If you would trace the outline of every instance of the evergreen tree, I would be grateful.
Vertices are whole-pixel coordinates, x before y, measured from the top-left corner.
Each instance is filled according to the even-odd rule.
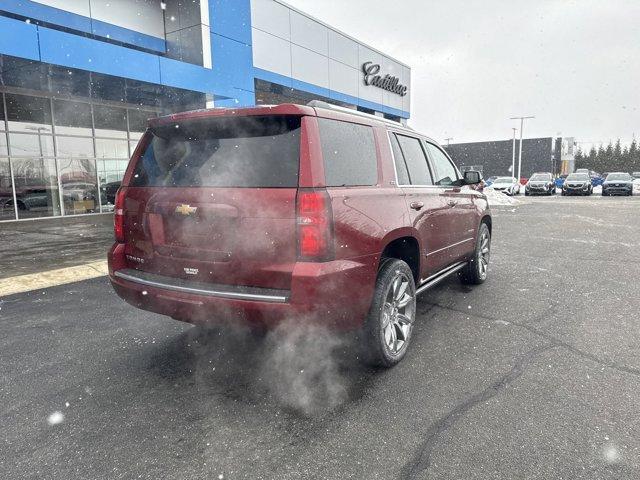
[[[631,172],[636,171],[640,171],[640,150],[634,137],[628,151],[629,164],[629,171]]]
[[[575,158],[575,167],[576,169],[581,168],[588,168],[588,166],[587,157],[584,156],[580,147],[579,147],[576,153]]]
[[[621,145],[619,137],[614,146],[612,154],[612,168],[616,170],[624,170],[623,165],[624,167],[624,159],[622,155],[622,150]]]

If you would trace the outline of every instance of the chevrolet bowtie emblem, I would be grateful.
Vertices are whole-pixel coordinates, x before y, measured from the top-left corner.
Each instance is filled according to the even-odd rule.
[[[182,204],[175,207],[175,213],[179,213],[183,215],[188,216],[196,213],[197,209],[197,207],[192,207],[186,204]]]

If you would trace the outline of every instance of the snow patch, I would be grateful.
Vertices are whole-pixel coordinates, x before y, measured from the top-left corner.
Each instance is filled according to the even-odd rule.
[[[483,193],[485,194],[488,200],[490,206],[497,205],[517,205],[521,203],[518,199],[507,195],[501,192],[498,192],[493,189],[489,187],[484,189]]]

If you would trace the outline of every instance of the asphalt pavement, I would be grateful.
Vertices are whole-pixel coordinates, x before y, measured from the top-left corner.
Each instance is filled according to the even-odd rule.
[[[482,286],[468,289],[454,278],[422,296],[411,351],[396,369],[378,371],[360,367],[347,338],[305,328],[294,321],[261,339],[231,326],[203,330],[133,308],[116,298],[105,277],[0,298],[0,479],[304,479],[521,478],[586,479],[640,478],[640,315],[640,198],[526,198],[520,205],[495,208],[490,279]]]
[[[113,242],[113,214],[98,214],[46,219],[6,222],[0,222],[0,279],[81,265],[105,259],[105,252]]]

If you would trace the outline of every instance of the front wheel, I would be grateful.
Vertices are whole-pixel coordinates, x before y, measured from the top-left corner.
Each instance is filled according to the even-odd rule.
[[[364,326],[365,343],[367,350],[365,354],[369,364],[388,368],[394,366],[404,358],[409,345],[416,314],[416,303],[415,284],[412,271],[405,261],[397,259],[384,259],[379,269],[371,307]]]
[[[460,275],[461,281],[465,284],[481,284],[486,280],[488,272],[488,265],[490,257],[491,239],[491,234],[487,224],[483,222],[480,226],[473,256],[462,270]]]

